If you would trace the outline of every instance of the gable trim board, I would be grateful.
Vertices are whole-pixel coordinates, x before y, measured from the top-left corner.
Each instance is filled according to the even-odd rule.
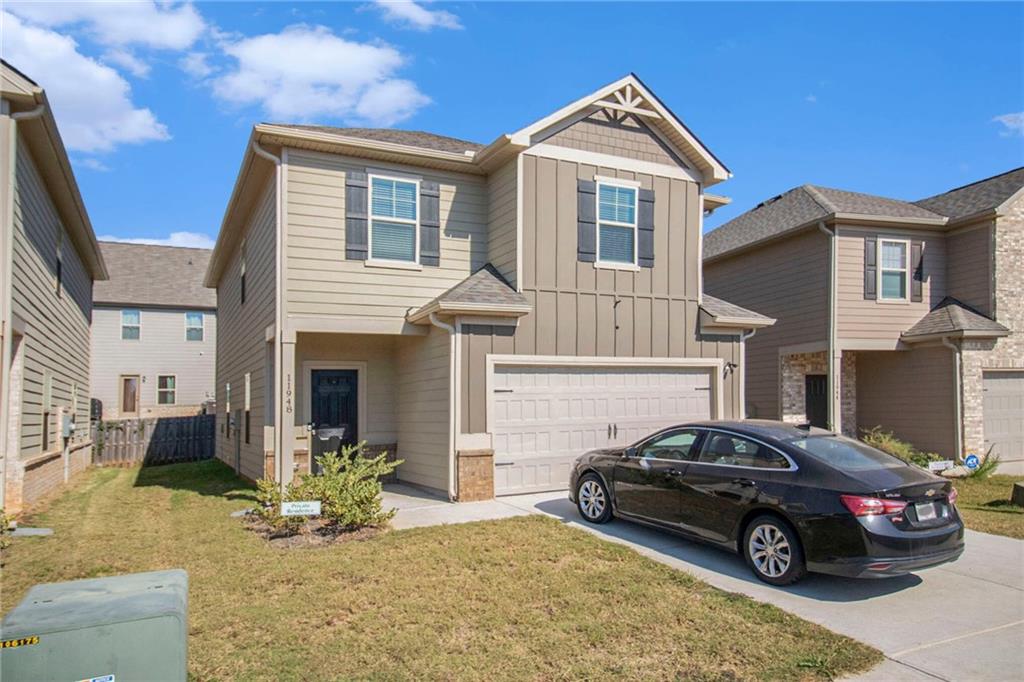
[[[520,155],[527,155],[574,162],[604,168],[611,168],[638,173],[680,179],[700,184],[702,180],[699,176],[682,167],[614,156],[604,153],[581,150],[544,143],[538,143],[523,151]]]

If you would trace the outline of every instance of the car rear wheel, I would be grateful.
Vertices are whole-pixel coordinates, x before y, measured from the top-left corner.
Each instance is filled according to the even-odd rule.
[[[759,579],[772,585],[789,585],[801,579],[806,573],[806,567],[799,539],[793,529],[786,523],[774,516],[763,515],[756,518],[747,526],[743,541],[743,554],[748,564]]]
[[[577,506],[579,511],[585,520],[591,523],[600,524],[605,523],[610,520],[612,516],[610,500],[606,489],[600,478],[596,474],[590,473],[583,476],[579,481],[576,493]]]

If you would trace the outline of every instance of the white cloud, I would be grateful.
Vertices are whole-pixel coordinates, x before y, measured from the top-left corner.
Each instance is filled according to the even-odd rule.
[[[103,61],[120,66],[128,71],[133,75],[140,78],[144,78],[148,76],[150,71],[150,66],[141,60],[128,50],[118,48],[107,51],[103,56]]]
[[[77,168],[83,168],[98,172],[107,172],[111,170],[111,168],[98,159],[90,157],[85,157],[83,158],[74,160],[73,165]]]
[[[431,10],[412,0],[374,0],[374,4],[383,14],[386,21],[417,30],[428,31],[437,28],[456,29],[463,29],[459,17],[445,10]]]
[[[107,151],[122,143],[138,143],[169,139],[168,131],[150,109],[136,107],[131,100],[131,89],[127,81],[112,68],[80,53],[74,40],[47,29],[28,25],[7,12],[0,12],[4,33],[1,49],[3,58],[27,74],[47,91],[63,140],[69,149],[86,152]]]
[[[193,232],[181,231],[171,233],[168,238],[123,237],[108,235],[99,236],[97,240],[137,244],[144,244],[212,249],[215,243],[214,239],[205,234]]]
[[[1005,137],[1024,136],[1024,112],[1016,112],[995,116],[992,120],[1001,124],[1004,128],[1000,131],[1000,135]]]
[[[818,100],[816,95],[812,94],[809,94],[803,99],[807,102],[813,104],[817,103]]]
[[[181,50],[190,47],[203,32],[206,26],[202,17],[190,3],[154,2],[150,0],[112,3],[106,2],[5,2],[8,10],[32,22],[49,28],[82,26],[91,38],[104,45],[116,46],[137,45],[153,48]]]
[[[372,125],[389,126],[409,117],[431,101],[413,83],[396,77],[396,73],[407,61],[397,49],[382,43],[362,43],[341,38],[322,26],[293,25],[278,33],[243,38],[223,45],[225,53],[238,62],[232,69],[212,81],[214,95],[227,102],[242,105],[259,104],[272,119],[307,120],[325,117]]]
[[[209,54],[201,52],[190,52],[180,59],[178,62],[179,67],[188,74],[198,79],[202,79],[207,77],[212,74],[214,70],[208,61]]]

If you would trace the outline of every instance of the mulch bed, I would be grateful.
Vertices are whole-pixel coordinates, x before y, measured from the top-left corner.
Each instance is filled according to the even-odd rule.
[[[242,517],[245,527],[268,541],[271,546],[286,549],[319,547],[348,542],[368,540],[388,531],[387,527],[377,527],[373,526],[355,529],[339,527],[320,518],[310,518],[295,530],[286,530],[274,529],[253,512]]]

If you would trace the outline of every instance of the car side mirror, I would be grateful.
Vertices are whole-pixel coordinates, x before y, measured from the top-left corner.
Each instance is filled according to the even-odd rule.
[[[633,458],[637,456],[637,449],[634,447],[629,447],[624,449],[623,454],[623,458]]]

